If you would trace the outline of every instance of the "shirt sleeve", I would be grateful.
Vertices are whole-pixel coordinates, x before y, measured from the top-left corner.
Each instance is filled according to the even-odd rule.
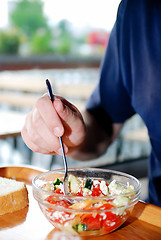
[[[126,86],[126,83],[124,83],[121,72],[121,52],[124,52],[120,48],[121,45],[119,41],[119,37],[121,33],[121,24],[120,26],[122,15],[124,14],[125,4],[122,5],[124,6],[120,5],[117,16],[117,19],[110,35],[108,46],[102,63],[99,81],[94,91],[90,97],[88,101],[86,106],[87,110],[92,111],[97,108],[103,108],[106,113],[110,116],[113,122],[118,123],[122,123],[132,116],[135,112],[132,106],[131,102],[131,98]]]

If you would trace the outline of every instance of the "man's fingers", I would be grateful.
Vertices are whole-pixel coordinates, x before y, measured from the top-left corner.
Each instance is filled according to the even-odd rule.
[[[31,140],[28,135],[28,133],[26,127],[23,127],[22,132],[21,130],[21,135],[25,143],[32,151],[37,152],[44,154],[48,151],[45,149],[44,148],[45,145],[42,143],[42,146],[41,146],[37,144],[36,144],[32,141]]]
[[[53,134],[46,125],[41,117],[41,116],[36,108],[27,116],[25,125],[23,129],[22,130],[22,136],[27,146],[33,150],[33,151],[43,153],[49,153],[53,152],[59,154],[60,154],[60,143],[58,137]],[[64,147],[66,152],[68,151],[68,149],[65,145]]]
[[[64,137],[63,138],[66,142],[66,138],[68,140],[70,140],[70,146],[77,145],[81,142],[84,137],[85,133],[85,126],[82,117],[79,112],[74,106],[69,103],[67,103],[71,105],[69,107],[65,104],[63,104],[62,100],[58,99],[57,98],[54,102],[54,106],[58,114],[62,120],[63,124],[64,124],[66,133]]]
[[[44,143],[45,142],[48,147],[49,150],[51,151],[55,150],[54,151],[58,153],[60,147],[60,143],[58,137],[52,132],[50,130],[42,118],[37,109],[34,109],[32,116],[32,127],[34,127],[42,140],[43,139]],[[28,131],[31,132],[31,130]],[[67,149],[66,150],[67,152]]]
[[[54,108],[52,103],[48,95],[46,94],[40,98],[37,102],[36,104],[36,108],[39,109],[39,112],[43,120],[50,130],[52,132],[57,136],[62,136],[64,132],[64,128],[62,124],[61,120],[58,115]]]

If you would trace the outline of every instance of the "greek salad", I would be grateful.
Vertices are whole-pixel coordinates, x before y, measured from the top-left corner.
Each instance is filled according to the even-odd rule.
[[[128,209],[129,202],[133,196],[134,186],[127,183],[126,186],[120,184],[115,180],[108,182],[103,179],[85,178],[77,177],[73,175],[69,175],[68,180],[68,195],[75,197],[79,199],[78,201],[71,201],[67,198],[57,196],[63,196],[63,179],[57,177],[54,181],[50,181],[44,184],[43,189],[52,193],[43,200],[47,203],[46,206],[43,210],[46,214],[50,222],[55,226],[73,233],[77,233],[81,235],[93,235],[98,234],[102,235],[113,231],[119,227],[126,220],[129,215],[129,207]],[[48,207],[48,203],[52,205],[52,207]]]

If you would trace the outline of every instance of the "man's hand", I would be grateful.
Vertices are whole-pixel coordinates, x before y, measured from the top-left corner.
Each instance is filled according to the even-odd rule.
[[[70,152],[83,143],[86,135],[86,128],[82,116],[76,107],[63,98],[61,97],[54,97],[54,102],[52,103],[48,95],[46,94],[38,99],[38,100],[30,113],[27,115],[25,123],[21,133],[23,139],[26,144],[32,151],[41,153],[46,154],[57,154],[61,155],[61,151],[60,144],[58,137],[62,137],[66,154],[70,151]]]

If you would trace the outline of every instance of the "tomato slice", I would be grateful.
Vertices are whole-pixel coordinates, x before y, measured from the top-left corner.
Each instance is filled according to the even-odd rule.
[[[54,192],[59,194],[63,194],[62,190],[59,188],[54,191]]]
[[[80,187],[79,193],[78,191],[75,195],[78,196],[83,196],[83,187]]]
[[[59,211],[58,209],[59,213],[60,214],[57,214],[57,210],[55,210],[52,208],[48,208],[46,211],[50,213],[50,221],[53,221],[55,224],[55,222],[60,224],[64,224],[69,219],[71,215],[72,214],[64,211]],[[45,200],[54,206],[55,206],[59,207],[58,206],[62,207],[67,208],[71,205],[71,203],[64,200],[59,200],[61,201],[55,200],[56,199],[52,196],[48,196]]]
[[[116,229],[120,226],[122,221],[121,220],[120,216],[117,215],[111,212],[107,212],[106,214],[105,212],[106,218],[107,219],[104,219],[103,223],[104,229],[105,231],[110,232]]]
[[[59,215],[57,215],[57,211],[53,211],[51,216],[50,221],[52,221],[54,223],[64,224],[65,222],[69,221],[69,220],[71,217],[71,213],[65,212],[59,212]]]
[[[64,200],[59,200],[61,201],[54,200],[56,199],[52,196],[48,196],[45,200],[51,204],[57,206],[62,206],[66,208],[67,208],[72,205],[71,204],[71,203]]]
[[[114,206],[113,205],[109,203],[106,203],[104,204],[98,208],[96,209],[104,210],[108,210],[113,208]]]
[[[101,229],[103,225],[103,217],[101,215],[97,214],[96,217],[93,217],[92,214],[86,214],[85,219],[84,217],[81,221],[81,223],[86,225],[88,231],[89,230],[94,230]]]
[[[99,196],[102,192],[99,186],[97,187],[93,187],[92,192],[92,194],[90,195],[95,196]]]

